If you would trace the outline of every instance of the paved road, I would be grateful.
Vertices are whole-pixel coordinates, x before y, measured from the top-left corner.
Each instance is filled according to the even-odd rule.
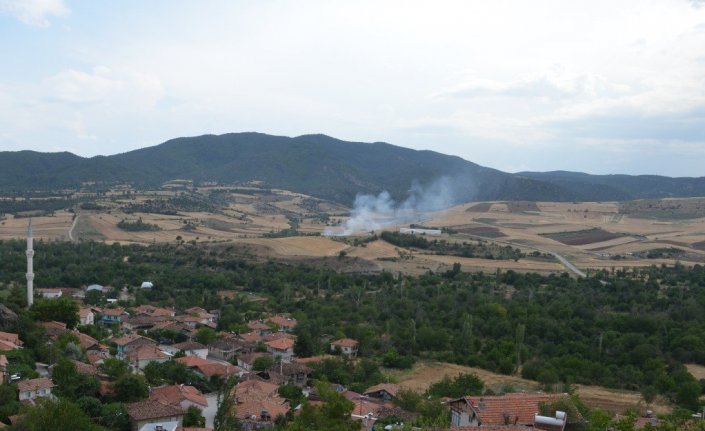
[[[588,276],[587,275],[562,256],[554,252],[548,252],[558,259],[564,266],[577,275],[584,278]]]
[[[202,410],[202,414],[206,420],[206,427],[212,428],[213,426],[214,418],[216,414],[217,410],[217,393],[212,393],[204,395],[208,401],[208,407]]]

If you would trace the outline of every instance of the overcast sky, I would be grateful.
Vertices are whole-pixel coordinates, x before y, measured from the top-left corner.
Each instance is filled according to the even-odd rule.
[[[650,173],[677,176],[705,176],[705,0],[467,1],[264,1],[202,1],[0,0],[0,150],[70,151],[83,156],[106,155],[158,144],[173,137],[251,131],[291,136],[317,132],[352,141],[383,141],[406,147],[435,150],[506,171],[566,169],[595,173]]]

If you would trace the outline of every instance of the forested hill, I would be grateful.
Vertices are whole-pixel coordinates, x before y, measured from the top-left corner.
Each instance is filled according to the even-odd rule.
[[[418,151],[383,143],[346,142],[323,135],[306,135],[293,138],[254,133],[237,133],[172,139],[162,144],[117,155],[84,158],[68,153],[0,152],[0,188],[7,190],[48,189],[79,186],[82,182],[129,182],[139,185],[158,185],[171,179],[187,179],[197,181],[215,181],[227,183],[257,180],[270,187],[282,188],[348,204],[360,193],[377,193],[387,189],[395,198],[403,197],[413,183],[428,184],[441,177],[447,177],[456,202],[475,200],[520,200],[569,201],[624,200],[645,197],[688,196],[705,196],[705,179],[675,179],[663,177],[643,177],[615,176],[608,181],[590,179],[600,177],[577,173],[577,178],[537,173],[510,174],[484,167],[457,157],[430,151]]]

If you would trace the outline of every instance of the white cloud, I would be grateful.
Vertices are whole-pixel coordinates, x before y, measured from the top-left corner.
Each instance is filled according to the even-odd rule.
[[[68,14],[69,10],[63,0],[0,0],[0,12],[12,15],[19,20],[28,25],[42,27],[46,27],[50,25],[49,18],[53,16],[58,17],[64,16]]]
[[[103,103],[118,104],[122,102],[130,102],[143,107],[153,107],[163,93],[160,80],[156,77],[147,74],[131,71],[115,71],[105,66],[96,66],[89,72],[72,69],[64,70],[44,80],[42,91],[48,101],[71,104],[90,104]],[[131,106],[131,110],[138,106]]]

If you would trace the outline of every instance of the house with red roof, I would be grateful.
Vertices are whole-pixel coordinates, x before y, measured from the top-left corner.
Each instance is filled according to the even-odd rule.
[[[18,382],[17,385],[19,400],[32,402],[38,398],[51,398],[51,391],[54,386],[53,382],[47,378],[38,378],[34,379],[24,380]]]
[[[514,393],[498,396],[467,396],[447,402],[451,412],[451,425],[457,427],[481,427],[507,425],[533,426],[535,417],[540,411],[539,404],[553,401],[561,395],[553,394],[541,394]]]
[[[387,401],[396,399],[398,392],[402,389],[399,385],[391,383],[380,383],[382,384],[375,385],[365,390],[364,395],[373,398]]]
[[[78,312],[79,316],[79,323],[82,325],[93,325],[95,322],[95,314],[92,308],[88,307],[80,307]]]
[[[268,322],[278,327],[279,332],[280,331],[289,333],[293,331],[297,325],[296,319],[290,317],[286,317],[281,315],[276,315],[268,319]]]
[[[184,413],[182,408],[148,399],[139,402],[131,403],[125,405],[131,424],[132,431],[145,430],[153,431],[157,425],[161,425],[164,430],[172,431],[181,426]],[[154,425],[154,427],[146,427],[149,425]]]
[[[185,411],[192,405],[202,410],[208,407],[208,400],[197,388],[187,385],[169,385],[150,389],[149,399],[163,403],[179,407]]]
[[[294,347],[295,343],[292,339],[285,338],[270,341],[265,343],[268,352],[272,354],[275,358],[285,362],[290,362],[294,355]]]
[[[248,322],[247,327],[252,331],[257,333],[261,336],[267,335],[273,333],[272,328],[261,320],[256,320]]]
[[[126,359],[130,365],[137,369],[142,370],[151,362],[163,363],[171,359],[171,355],[164,352],[154,345],[143,345],[131,350],[126,354]]]
[[[343,356],[355,357],[357,356],[359,343],[358,341],[353,339],[348,338],[344,338],[331,342],[330,347],[332,352],[340,352]]]
[[[132,350],[137,348],[141,346],[149,345],[156,346],[157,342],[149,338],[134,334],[129,334],[121,337],[115,338],[109,341],[116,344],[117,350],[117,357],[122,359]]]

